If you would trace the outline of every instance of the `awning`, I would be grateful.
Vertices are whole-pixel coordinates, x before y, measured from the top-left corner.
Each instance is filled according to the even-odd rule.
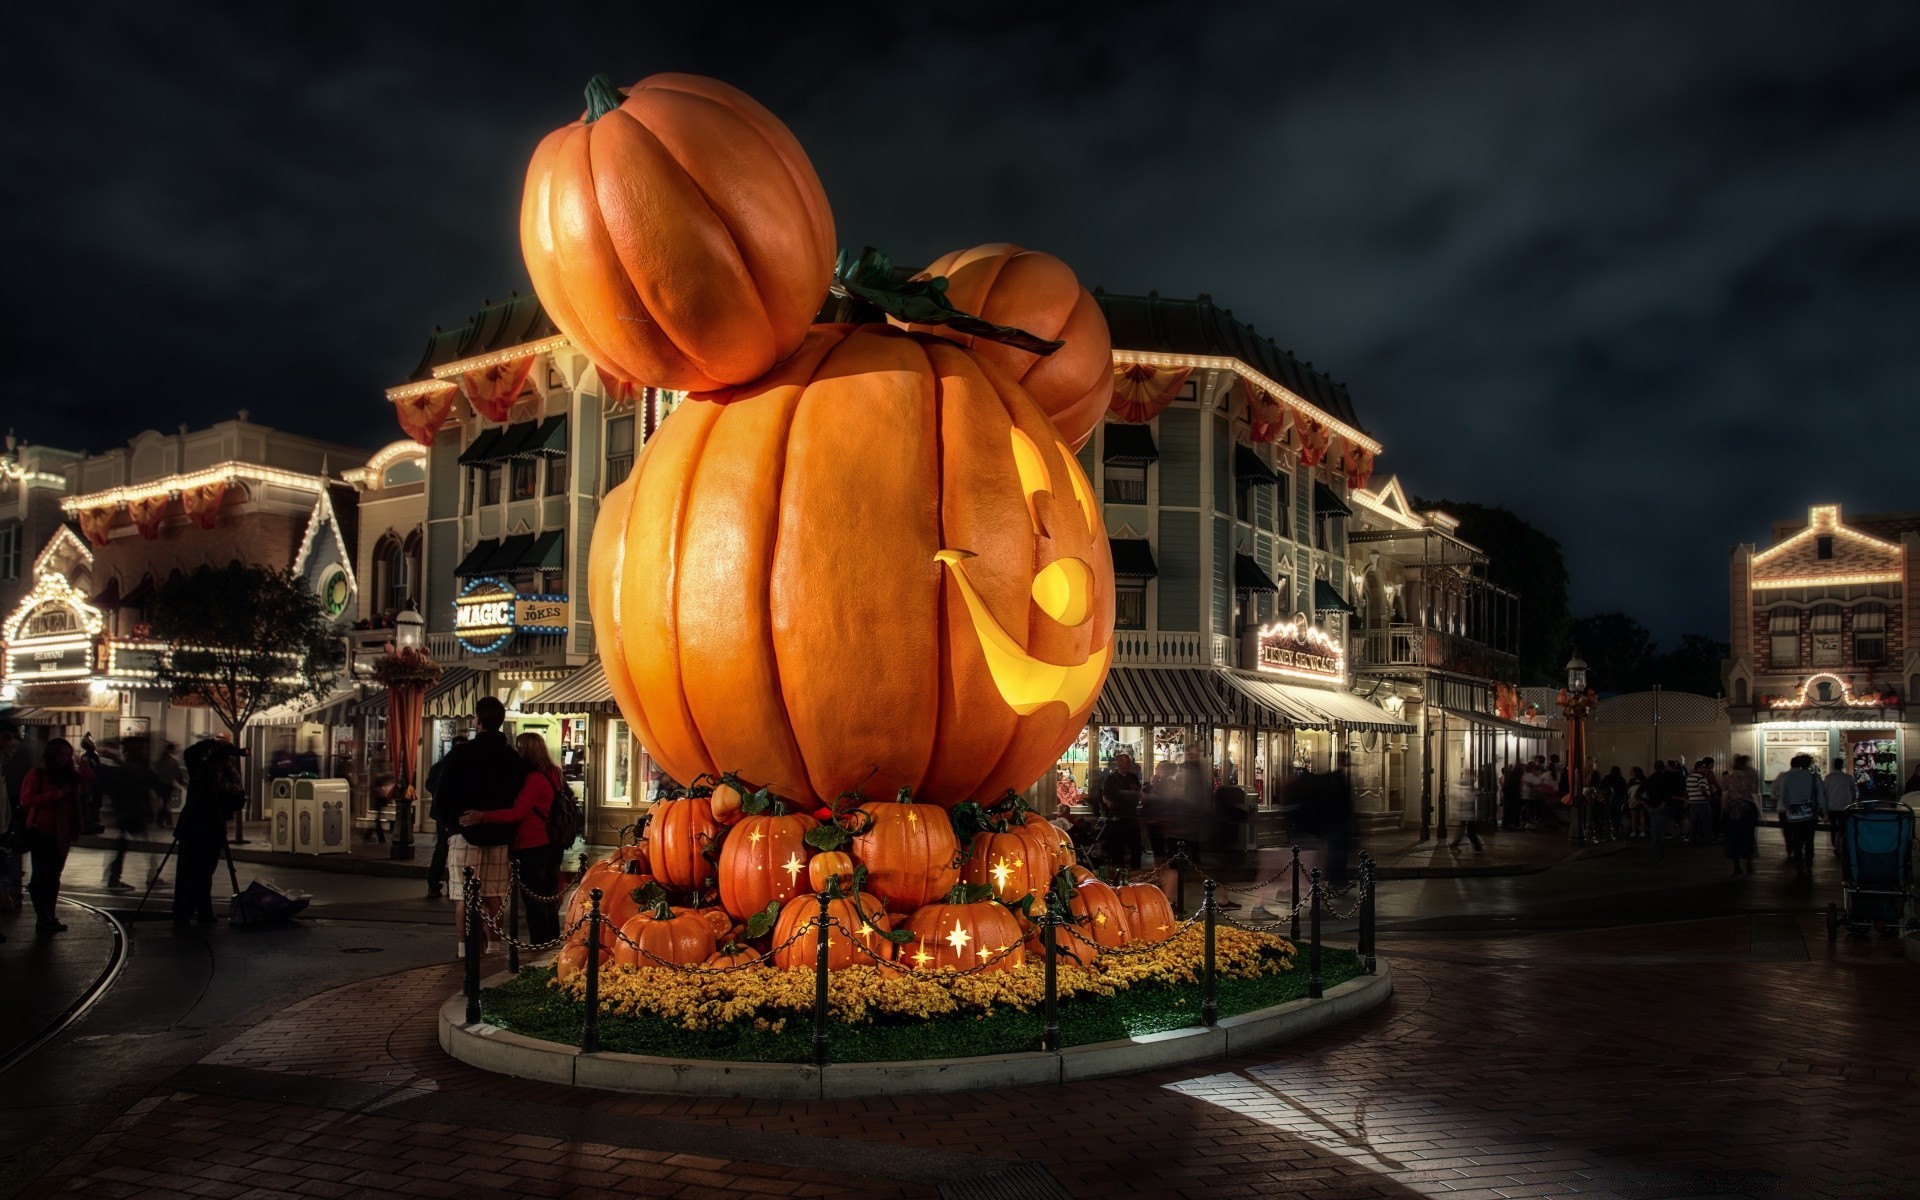
[[[1141,726],[1215,726],[1231,724],[1231,714],[1215,682],[1211,668],[1147,667],[1113,666],[1092,711],[1092,716],[1103,724]]]
[[[1148,579],[1157,577],[1157,567],[1148,540],[1139,538],[1114,538],[1109,541],[1113,560],[1113,572],[1116,578],[1135,579]]]
[[[1337,611],[1353,615],[1358,612],[1327,580],[1315,579],[1314,584],[1314,606],[1317,611]]]
[[[1336,513],[1343,516],[1352,516],[1352,510],[1341,498],[1322,482],[1315,480],[1312,491],[1314,513],[1323,515]]]
[[[20,725],[44,725],[67,724],[51,711],[33,706],[18,706],[0,711],[0,720]]]
[[[567,451],[566,416],[557,414],[539,422],[529,422],[515,428],[523,431],[510,447],[503,443],[500,453],[502,457],[532,457],[565,455]]]
[[[1219,676],[1229,689],[1229,699],[1235,702],[1237,724],[1255,728],[1305,728],[1332,729],[1332,719],[1311,707],[1290,698],[1285,687],[1267,679],[1230,670],[1221,670]]]
[[[1278,484],[1278,477],[1269,465],[1260,458],[1250,447],[1243,444],[1235,444],[1234,473],[1238,482],[1249,485],[1268,486]]]
[[[555,530],[540,534],[528,551],[524,560],[519,565],[521,569],[534,569],[557,570],[564,567],[565,552],[563,531]]]
[[[301,714],[301,722],[333,726],[347,723],[358,697],[356,689],[349,687],[337,690],[323,702],[307,707]]]
[[[503,539],[495,552],[487,561],[478,573],[483,574],[495,574],[523,568],[536,540],[534,534],[516,534]]]
[[[1145,466],[1157,461],[1157,450],[1149,425],[1110,423],[1106,426],[1103,459],[1104,463]]]
[[[439,682],[424,697],[424,715],[428,717],[449,718],[470,716],[482,692],[483,675],[471,668],[457,665],[446,667]]]
[[[105,587],[90,599],[91,606],[103,609],[115,609],[121,604],[121,597],[119,580],[117,576],[109,579]]]
[[[383,687],[370,692],[368,696],[353,708],[354,714],[363,718],[386,717],[389,710],[389,691]]]
[[[579,668],[532,699],[520,705],[521,711],[541,714],[618,713],[602,663],[596,660]]]
[[[1558,732],[1545,727],[1483,713],[1478,713],[1441,706],[1434,706],[1435,710],[1444,713],[1447,720],[1463,722],[1516,733],[1525,736],[1543,737],[1556,736]]]
[[[356,698],[352,689],[339,689],[321,702],[303,698],[257,712],[248,723],[249,726],[293,727],[306,723],[328,725],[342,723]]]
[[[1242,553],[1236,553],[1234,559],[1234,590],[1250,592],[1277,592],[1278,588],[1259,563],[1249,555]]]
[[[459,457],[458,462],[462,465],[477,465],[497,460],[499,448],[510,432],[507,427],[491,427],[482,431]]]
[[[1290,701],[1305,706],[1330,719],[1345,729],[1352,730],[1401,733],[1414,732],[1416,727],[1391,715],[1376,705],[1344,691],[1314,689],[1278,683],[1269,685],[1281,689]]]
[[[454,572],[457,577],[466,577],[483,574],[485,566],[499,552],[500,544],[499,539],[482,539],[472,548],[456,567]]]

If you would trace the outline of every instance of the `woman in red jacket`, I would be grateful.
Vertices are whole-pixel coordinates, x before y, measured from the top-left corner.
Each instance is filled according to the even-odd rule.
[[[510,823],[514,826],[511,851],[521,885],[530,941],[537,944],[558,938],[558,868],[563,847],[550,845],[546,823],[557,790],[568,786],[552,760],[543,736],[535,733],[523,733],[515,740],[515,748],[527,765],[527,774],[511,809],[469,810],[461,816],[461,824]]]
[[[72,744],[63,738],[53,738],[46,746],[41,766],[29,772],[22,783],[21,806],[25,810],[26,844],[31,866],[31,878],[27,888],[37,915],[36,928],[42,932],[62,932],[68,927],[56,918],[59,883],[70,847],[83,826],[85,798],[91,793],[92,773],[75,759]]]

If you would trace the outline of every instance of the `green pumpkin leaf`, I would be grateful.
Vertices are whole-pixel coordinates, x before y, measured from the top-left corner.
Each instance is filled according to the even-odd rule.
[[[750,940],[760,938],[772,931],[780,913],[780,906],[778,902],[771,902],[768,906],[748,919],[745,925],[745,936]]]
[[[852,841],[852,836],[846,829],[836,823],[826,823],[807,831],[803,839],[806,844],[816,850],[824,852],[839,851]]]
[[[649,910],[651,915],[657,919],[665,919],[671,915],[671,907],[666,889],[655,881],[635,890],[633,897],[643,909]]]
[[[958,883],[950,889],[945,902],[949,904],[976,904],[994,899],[995,895],[991,886],[979,884]]]
[[[742,812],[747,815],[762,815],[776,808],[779,803],[768,788],[762,788],[744,797],[742,804]]]
[[[893,930],[883,931],[883,936],[889,941],[896,945],[905,945],[911,943],[915,938],[913,931],[906,929],[897,929]]]
[[[832,291],[837,295],[859,298],[906,323],[943,325],[969,335],[1010,345],[1037,355],[1050,355],[1065,343],[1057,340],[1046,340],[1020,329],[998,325],[958,310],[947,296],[948,281],[944,276],[924,280],[898,279],[889,256],[867,246],[856,260],[843,248],[836,263]]]

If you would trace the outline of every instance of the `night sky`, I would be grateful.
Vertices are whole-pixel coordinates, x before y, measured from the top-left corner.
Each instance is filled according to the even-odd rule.
[[[1668,640],[1686,630],[1725,636],[1725,550],[1822,500],[1860,511],[1920,507],[1913,466],[1920,407],[1920,7],[1910,3],[1304,4],[1237,5],[626,5],[615,7],[432,5],[10,5],[1,20],[8,292],[0,421],[30,440],[100,450],[146,427],[200,426],[246,408],[261,422],[373,447],[399,435],[380,391],[410,370],[429,331],[527,284],[516,241],[524,161],[542,133],[579,115],[581,85],[598,70],[624,84],[661,69],[712,73],[746,89],[794,128],[825,182],[843,245],[875,244],[908,263],[981,241],[1015,241],[1063,256],[1090,286],[1212,297],[1348,386],[1409,491],[1509,505],[1566,545],[1577,613],[1624,607]]]

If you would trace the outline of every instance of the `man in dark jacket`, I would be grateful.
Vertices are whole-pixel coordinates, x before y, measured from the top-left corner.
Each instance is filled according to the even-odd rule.
[[[239,761],[245,752],[226,741],[210,738],[192,745],[183,755],[188,781],[185,802],[176,822],[177,863],[172,911],[174,927],[187,927],[195,917],[205,925],[217,920],[211,899],[212,880],[226,844],[228,822],[245,804],[245,791],[239,771]]]
[[[443,760],[438,789],[434,796],[434,815],[450,832],[447,861],[448,888],[455,900],[456,931],[465,931],[464,867],[473,870],[485,908],[497,918],[506,894],[509,878],[509,846],[513,825],[490,821],[462,828],[459,822],[463,812],[512,808],[525,774],[525,765],[502,732],[506,708],[496,697],[484,696],[475,706],[476,733],[470,741],[454,746]],[[464,937],[456,954],[465,955]]]
[[[1103,845],[1109,866],[1125,866],[1136,871],[1142,864],[1143,848],[1140,830],[1142,782],[1131,755],[1123,752],[1116,757],[1113,767],[1107,774],[1101,790],[1100,803],[1107,819]]]
[[[450,836],[453,822],[457,822],[458,812],[449,819],[443,815],[440,800],[446,760],[444,755],[429,771],[424,782],[429,801],[428,815],[433,819],[435,827],[435,842],[429,868],[428,887],[428,899],[442,898],[445,882]],[[463,734],[454,739],[454,746],[465,743],[469,738]]]

